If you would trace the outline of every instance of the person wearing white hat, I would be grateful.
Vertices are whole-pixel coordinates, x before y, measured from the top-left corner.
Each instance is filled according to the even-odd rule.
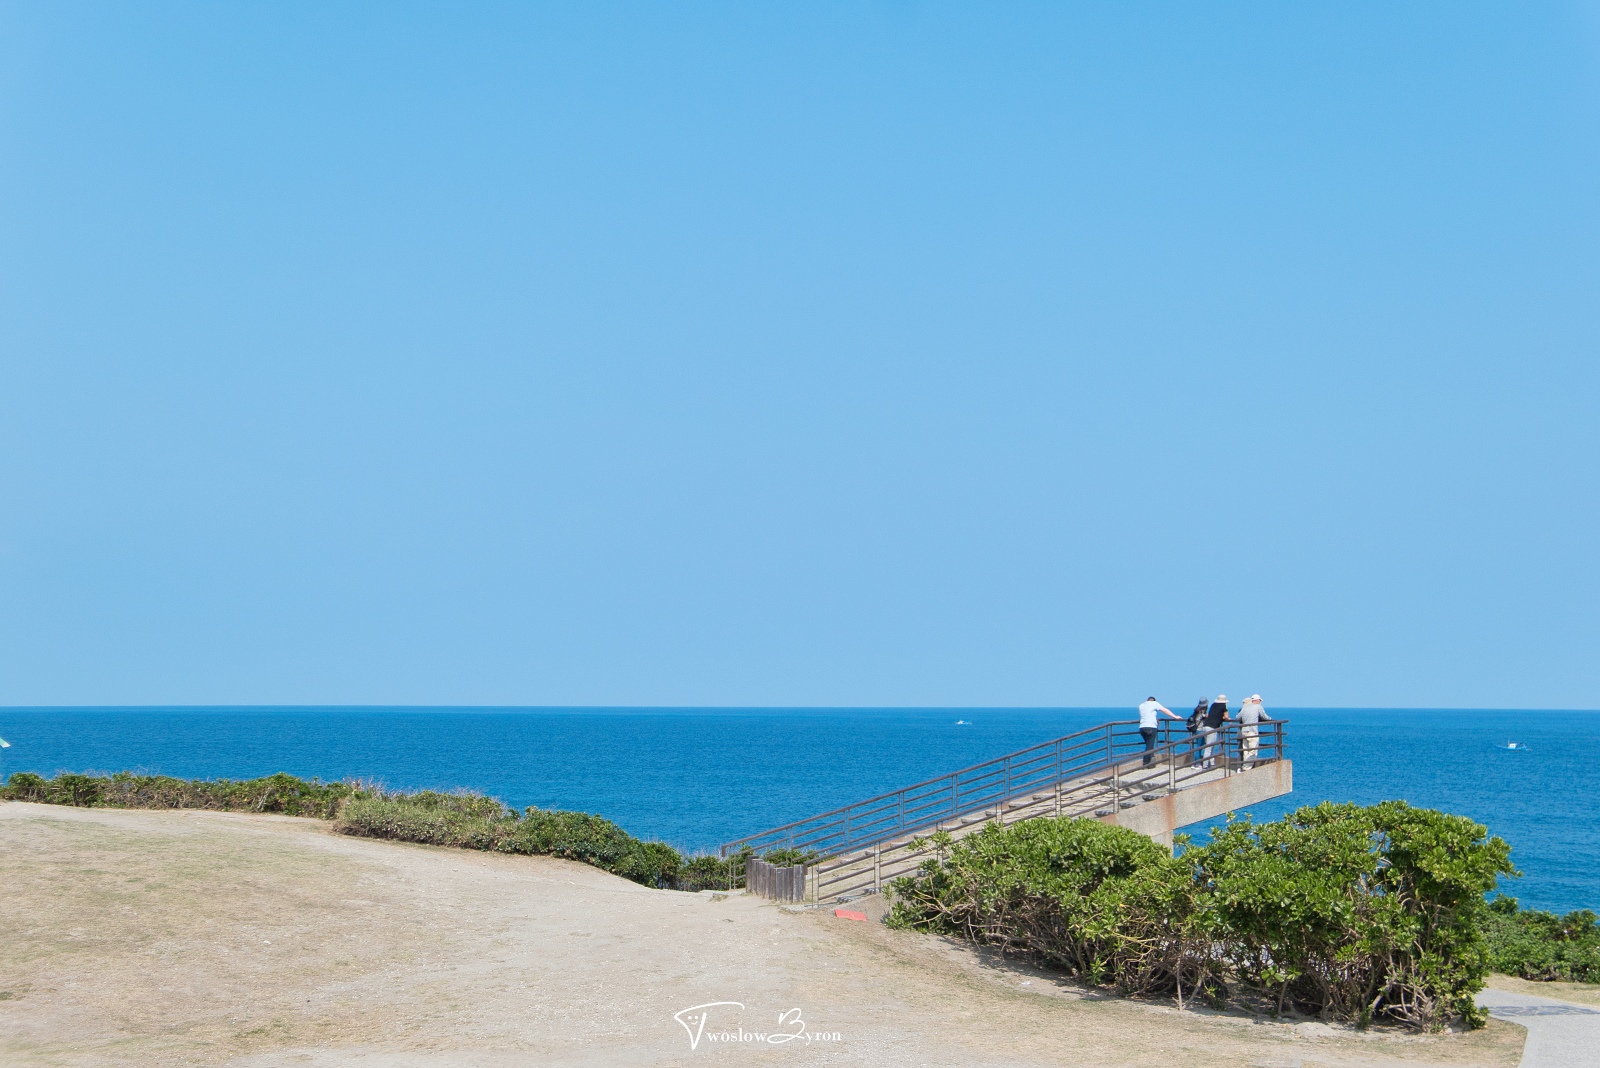
[[[1240,724],[1241,768],[1247,770],[1252,767],[1257,755],[1259,743],[1259,722],[1272,719],[1265,713],[1260,694],[1255,694],[1243,702],[1239,710],[1238,720]]]
[[[1211,702],[1204,719],[1205,734],[1202,755],[1202,769],[1212,768],[1215,763],[1214,757],[1218,744],[1218,739],[1224,722],[1231,720],[1227,705],[1226,695],[1220,694]]]

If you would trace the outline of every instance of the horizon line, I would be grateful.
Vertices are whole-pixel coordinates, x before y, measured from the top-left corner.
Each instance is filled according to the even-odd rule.
[[[562,711],[597,712],[648,711],[674,712],[807,711],[952,711],[975,710],[998,711],[1102,711],[1137,708],[1137,702],[1122,704],[1053,705],[909,704],[879,705],[829,704],[808,705],[680,704],[651,705],[637,704],[485,704],[315,703],[295,704],[275,703],[247,704],[32,704],[0,705],[0,713],[30,711],[174,711],[335,710],[446,711]],[[1586,713],[1600,711],[1593,707],[1555,707],[1465,706],[1315,705],[1283,704],[1269,706],[1289,711],[1510,712]]]

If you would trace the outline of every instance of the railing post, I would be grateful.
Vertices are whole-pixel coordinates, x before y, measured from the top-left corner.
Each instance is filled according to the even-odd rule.
[[[1055,817],[1061,816],[1063,787],[1062,776],[1062,761],[1063,755],[1061,739],[1058,738],[1055,744]]]

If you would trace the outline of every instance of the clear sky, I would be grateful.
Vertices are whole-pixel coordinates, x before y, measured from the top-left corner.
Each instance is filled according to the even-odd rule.
[[[0,704],[235,703],[714,704],[1112,704],[1260,691],[1271,705],[1600,707],[1600,541],[1600,12],[1594,4],[290,4],[0,4]]]

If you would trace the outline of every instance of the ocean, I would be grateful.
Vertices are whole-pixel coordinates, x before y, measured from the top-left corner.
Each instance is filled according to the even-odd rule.
[[[225,708],[0,708],[1,773],[131,770],[190,778],[255,777],[281,771],[329,780],[364,777],[398,788],[471,788],[515,806],[578,809],[606,816],[635,834],[695,850],[881,793],[1112,719],[1131,719],[1132,709],[674,709],[233,707]],[[1507,840],[1522,876],[1502,885],[1525,906],[1562,911],[1600,907],[1600,766],[1590,756],[1600,748],[1600,712],[1268,708],[1288,723],[1288,752],[1295,765],[1295,792],[1250,810],[1260,820],[1321,800],[1371,802],[1393,798],[1469,816]],[[1502,748],[1511,739],[1527,748]]]

